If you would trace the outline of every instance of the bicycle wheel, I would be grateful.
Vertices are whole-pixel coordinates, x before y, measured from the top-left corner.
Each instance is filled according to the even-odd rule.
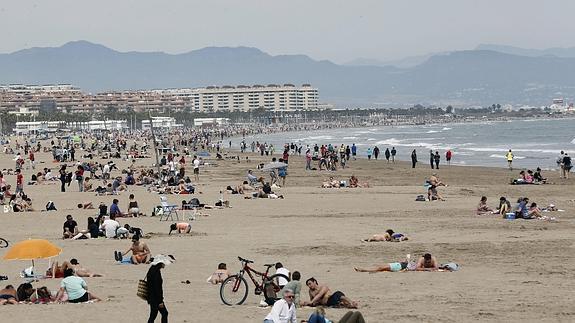
[[[0,248],[4,248],[8,247],[9,244],[8,241],[2,238],[0,238]]]
[[[281,278],[285,279],[285,281],[289,282],[289,278],[286,275],[282,274],[275,274],[269,277],[268,277],[264,283],[264,296],[266,300],[271,299],[276,300],[280,299],[283,295],[278,295],[281,289],[282,289],[279,284],[279,278]]]
[[[242,277],[238,275],[232,275],[225,279],[222,283],[220,289],[220,297],[223,303],[227,305],[240,305],[246,300],[248,293],[248,286],[246,280]]]

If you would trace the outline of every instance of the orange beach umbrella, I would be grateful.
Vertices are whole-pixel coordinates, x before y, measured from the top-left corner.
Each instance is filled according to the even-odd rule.
[[[54,257],[58,255],[62,252],[62,249],[56,246],[47,240],[41,239],[29,239],[17,243],[13,245],[3,257],[4,260],[29,260],[42,259]]]

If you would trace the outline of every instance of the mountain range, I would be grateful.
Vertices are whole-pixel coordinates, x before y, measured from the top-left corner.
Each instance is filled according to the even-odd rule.
[[[187,87],[201,87],[214,85],[309,83],[320,89],[320,102],[332,103],[339,107],[354,106],[398,106],[418,103],[444,105],[489,105],[495,103],[511,103],[541,105],[549,104],[553,97],[575,98],[575,80],[571,77],[575,72],[575,49],[551,49],[547,51],[523,50],[507,46],[483,45],[474,50],[460,51],[434,54],[411,65],[398,66],[380,66],[373,62],[366,65],[340,65],[324,60],[316,60],[304,55],[270,55],[256,48],[242,47],[209,47],[180,54],[168,54],[161,52],[119,52],[104,46],[84,41],[73,41],[58,47],[32,48],[6,54],[0,54],[0,84],[44,84],[65,83],[77,85],[86,91],[96,92],[110,90]]]

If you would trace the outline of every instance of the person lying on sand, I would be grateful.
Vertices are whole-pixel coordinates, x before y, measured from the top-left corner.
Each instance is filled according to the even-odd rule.
[[[334,179],[333,177],[329,177],[329,180],[322,183],[322,188],[340,188],[340,183],[339,181]]]
[[[487,198],[486,196],[482,196],[480,201],[478,205],[476,210],[476,214],[479,215],[493,214],[494,210],[487,205]]]
[[[306,284],[309,289],[309,293],[310,301],[303,301],[302,304],[304,306],[313,306],[324,305],[330,307],[357,308],[358,304],[354,301],[348,298],[343,292],[339,291],[332,293],[330,289],[327,285],[319,285],[315,278],[311,277],[312,278],[307,279]]]
[[[439,269],[439,265],[435,257],[428,253],[425,253],[418,261],[415,270],[418,271],[436,271]]]
[[[69,261],[65,261],[60,265],[57,261],[52,264],[52,267],[47,270],[46,275],[53,278],[60,278],[64,277],[65,270],[69,268],[73,269],[75,274],[80,277],[103,277],[102,275],[94,273],[87,269],[81,266],[80,265],[77,259],[74,258]],[[56,273],[53,276],[52,273]]]
[[[0,305],[11,304],[18,304],[16,292],[16,290],[13,285],[7,285],[5,288],[0,290]]]
[[[88,201],[88,202],[81,203],[77,204],[77,208],[80,209],[94,209],[93,203]]]
[[[410,270],[408,269],[409,261],[409,254],[408,257],[405,261],[397,262],[390,263],[379,266],[372,268],[364,268],[354,267],[355,272],[366,272],[370,273],[383,272],[397,272]]]
[[[230,276],[230,274],[225,263],[220,263],[218,266],[217,270],[207,279],[207,282],[214,284],[218,284],[223,282],[226,278]]]
[[[408,240],[408,236],[407,238],[404,234],[399,233],[395,233],[392,229],[388,229],[384,234],[375,234],[369,238],[367,239],[363,239],[362,242],[375,242],[386,241],[397,242],[404,241]]]

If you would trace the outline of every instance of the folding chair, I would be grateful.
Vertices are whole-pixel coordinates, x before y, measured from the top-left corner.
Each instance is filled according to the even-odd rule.
[[[176,221],[180,219],[179,218],[177,211],[178,205],[169,204],[166,197],[164,196],[160,196],[160,204],[162,208],[162,212],[160,215],[160,221],[165,220],[163,221],[168,221],[168,219],[172,220],[173,221],[174,220],[173,216],[175,215]]]

